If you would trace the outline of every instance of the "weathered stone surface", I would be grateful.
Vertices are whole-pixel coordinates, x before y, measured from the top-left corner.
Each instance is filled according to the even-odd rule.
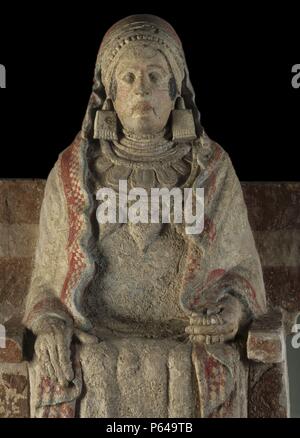
[[[0,316],[3,305],[11,307],[14,315],[17,316],[22,313],[31,275],[32,263],[32,258],[18,258],[0,257]],[[13,315],[8,315],[7,318],[11,317]]]
[[[0,364],[0,418],[24,418],[29,417],[29,385],[27,368],[27,364],[25,362],[18,364]]]
[[[300,310],[300,271],[297,267],[299,249],[300,183],[242,183],[245,198],[248,208],[249,219],[252,226],[264,269],[264,273],[269,301],[275,305],[281,305],[288,310],[292,310],[297,306]],[[32,254],[36,237],[36,229],[31,227],[25,228],[15,227],[11,229],[11,236],[9,237],[8,223],[21,223],[36,224],[38,220],[45,184],[45,180],[1,180],[0,185],[0,256],[12,256],[9,249],[9,243],[14,255],[19,256],[18,252],[27,255]],[[7,263],[8,259],[0,261],[3,269],[3,263]],[[270,230],[265,233],[255,230]]]
[[[161,258],[150,264],[140,263],[147,251],[140,255],[134,243],[138,243],[139,250],[146,248],[146,236],[144,232],[136,232],[139,227],[129,227],[129,235],[119,237],[117,232],[113,237],[114,241],[103,243],[110,270],[103,287],[102,297],[107,305],[120,311],[120,321],[132,321],[134,314],[146,319],[149,311],[150,328],[153,318],[160,323],[172,315],[172,310],[176,311],[174,319],[183,320],[178,304],[170,301],[179,294],[175,287],[182,282],[177,280],[172,269],[179,270],[180,264],[172,262],[172,256],[181,256],[182,243],[176,234],[162,236],[161,247],[156,246],[156,254]],[[291,313],[300,308],[299,286],[300,232],[300,183],[252,183],[243,185],[250,222],[254,231],[258,249],[264,269],[268,301],[271,306],[280,306]],[[119,384],[122,397],[121,410],[125,416],[135,413],[156,412],[163,413],[168,403],[174,403],[169,415],[182,415],[189,402],[191,377],[189,369],[190,364],[183,350],[181,368],[178,363],[178,353],[162,362],[167,349],[163,349],[155,355],[145,352],[141,354],[141,360],[147,359],[146,367],[139,366],[130,344],[129,348],[116,355],[116,370],[120,370],[118,379],[113,378],[108,386],[104,373],[99,373],[99,361],[94,365],[90,365],[91,355],[85,356],[88,372],[84,371],[86,388],[88,393],[87,411],[90,416],[95,408],[105,401],[100,391],[101,383],[109,398],[119,393],[110,390],[116,380]],[[8,317],[22,314],[24,300],[28,288],[38,231],[39,214],[46,181],[36,180],[7,180],[0,183],[0,267],[1,271],[0,296],[0,317],[6,324]],[[250,330],[248,340],[248,358],[252,361],[250,367],[249,416],[276,417],[287,415],[287,407],[282,322],[271,318],[265,318],[255,322]],[[0,378],[0,416],[15,417],[28,415],[28,384],[26,364],[9,366],[8,362],[22,361],[22,334],[9,329],[7,324],[7,345],[0,353]],[[175,163],[175,169],[162,173],[158,164],[157,173],[134,171],[132,181],[143,181],[157,175],[157,182],[165,184],[166,175],[170,186],[174,185],[178,167],[185,172],[189,169],[184,163]],[[68,230],[68,225],[56,227],[61,216],[66,219],[70,210],[62,216],[58,198],[55,211],[52,207],[58,189],[53,185],[53,196],[47,210],[53,214],[50,227],[41,227],[47,235],[42,241],[47,241],[51,229]],[[236,401],[228,399],[220,416],[227,416],[239,411],[237,405],[245,405],[245,392],[237,388],[234,394]],[[217,396],[215,389],[224,385],[214,372],[211,379],[215,379],[210,395],[201,400],[202,404],[214,401]],[[124,174],[124,163],[118,167],[114,162],[115,170],[104,175],[106,179],[113,186],[120,172]],[[70,173],[62,166],[65,182],[74,186],[76,167],[73,162]],[[103,316],[94,311],[105,307],[91,301],[91,316],[99,319],[101,330],[105,324]],[[47,269],[55,258],[45,245],[46,250],[41,252],[49,257],[48,261],[40,264]],[[214,196],[217,186],[218,175],[211,175],[210,196]],[[48,248],[54,248],[53,242],[57,242],[65,249],[64,240],[50,237]],[[69,203],[79,206],[82,199],[78,190]],[[75,213],[69,238],[81,223]],[[59,262],[53,269],[56,278],[61,277],[58,270],[63,265]],[[186,393],[177,387],[184,382],[182,373],[186,380]],[[228,243],[235,242],[235,233],[240,227],[236,226]],[[125,113],[129,107],[123,98],[120,104]],[[205,370],[212,370],[212,359],[208,358]],[[102,368],[111,376],[111,362]],[[79,258],[75,259],[72,255],[64,259],[75,261],[77,271]],[[150,293],[159,294],[161,285],[163,293],[154,300]],[[141,403],[136,404],[137,390],[141,390],[140,397]],[[121,145],[131,148],[133,139],[128,138],[129,143]],[[97,299],[99,295],[99,284],[94,285]],[[228,250],[229,258],[240,252]],[[119,292],[126,284],[128,295]],[[142,323],[140,329],[149,333],[147,326]],[[232,208],[230,212],[239,217],[237,209]],[[154,273],[142,269],[151,265]],[[136,283],[132,282],[138,270],[139,276]],[[270,367],[265,365],[278,362],[282,364]],[[100,360],[106,360],[109,355],[100,355]],[[95,391],[95,378],[99,378],[97,389]],[[113,344],[108,353],[115,354]],[[242,380],[247,382],[245,368]],[[213,240],[216,236],[213,232],[208,235]],[[202,388],[197,397],[204,397]],[[197,376],[198,381],[207,386],[207,380],[202,382]],[[127,120],[131,123],[133,119],[130,114]],[[140,349],[147,347],[144,340]],[[162,408],[156,403],[159,398]],[[44,272],[36,278],[43,278]],[[253,361],[264,362],[256,365]],[[235,372],[235,380],[240,380]],[[148,394],[144,391],[148,384]],[[141,288],[140,277],[144,282]],[[140,297],[140,288],[144,294]],[[98,396],[99,404],[95,403]],[[161,278],[156,278],[158,272]]]
[[[108,331],[108,343],[92,344],[88,356],[79,356],[86,394],[77,413],[84,417],[96,417],[104,411],[109,416],[134,417],[178,415],[191,416],[194,406],[190,361],[186,359],[186,350],[182,354],[183,363],[179,366],[181,341],[189,335],[192,345],[197,344],[197,356],[193,360],[202,417],[210,417],[217,408],[219,416],[245,416],[245,398],[246,370],[236,371],[245,367],[236,350],[227,345],[217,345],[229,340],[233,341],[241,320],[239,300],[246,301],[254,313],[264,305],[263,279],[238,180],[228,155],[200,129],[195,101],[184,102],[186,96],[193,94],[189,81],[185,81],[185,91],[174,107],[174,99],[188,73],[183,51],[175,32],[170,25],[157,17],[139,16],[121,21],[100,45],[101,71],[95,70],[95,82],[101,77],[104,94],[115,82],[117,90],[112,109],[110,95],[96,111],[90,100],[84,123],[87,149],[83,147],[83,137],[79,136],[60,156],[48,179],[39,238],[39,259],[34,267],[25,323],[37,335],[36,352],[42,366],[44,347],[49,348],[49,393],[38,392],[39,406],[58,405],[67,394],[66,384],[60,394],[54,384],[57,373],[69,365],[70,328],[54,317],[68,319],[64,305],[77,324],[86,326],[85,317],[100,339]],[[206,207],[207,226],[199,239],[175,223],[139,225],[130,221],[103,237],[101,219],[96,224],[91,217],[90,197],[99,199],[97,185],[118,190],[120,179],[126,179],[130,188],[143,187],[145,192],[152,188],[182,188],[203,182],[208,193]],[[219,293],[225,288],[235,290],[237,295],[225,294],[220,305],[216,304]],[[45,376],[36,368],[37,388],[41,388]],[[153,73],[153,64],[164,72],[158,81]],[[169,361],[167,355],[174,339],[176,351]],[[50,416],[49,407],[40,410],[36,415]],[[103,161],[110,164],[102,171],[95,163]],[[57,357],[52,354],[52,346],[62,352]],[[121,136],[117,124],[118,118],[124,128]],[[199,343],[211,346],[210,355]],[[137,95],[147,97],[147,101],[138,101]],[[196,140],[194,145],[182,144],[192,139]],[[178,382],[188,388],[178,391]],[[101,240],[100,254],[95,251]],[[100,146],[90,139],[100,139]],[[186,342],[183,347],[190,348],[191,344]],[[200,313],[196,319],[192,311]],[[166,133],[172,132],[171,141]]]
[[[299,213],[300,207],[300,182],[244,182],[242,184],[245,201],[247,205],[250,224],[253,230],[264,231],[291,229],[300,228],[300,217]]]
[[[38,235],[38,224],[11,224],[8,229],[8,246],[9,252],[6,256],[15,257],[33,257],[34,255],[36,243]]]
[[[284,418],[289,416],[288,401],[287,403],[288,398],[286,390],[286,371],[283,363],[270,366],[252,363],[249,372],[249,383],[251,390],[249,390],[248,411],[248,418]]]
[[[0,362],[11,363],[20,363],[23,359],[23,333],[24,329],[20,321],[14,319],[4,324],[5,330],[5,347],[0,349]]]
[[[270,199],[275,199],[275,192],[279,199],[285,199],[292,189],[294,193],[294,201],[296,203],[300,184],[278,183],[260,184],[244,183],[243,187],[248,208],[250,221],[254,229],[254,233],[263,266],[268,303],[273,307],[282,307],[291,313],[300,308],[300,270],[297,265],[298,243],[297,237],[299,232],[298,223],[299,209],[289,208],[280,214],[278,206],[284,209],[284,204],[280,201],[269,207]],[[22,242],[14,243],[9,235],[9,224],[13,220],[30,225],[30,220],[34,224],[38,222],[38,213],[45,185],[45,181],[40,180],[33,183],[28,180],[27,189],[20,189],[21,196],[17,194],[20,186],[19,182],[0,181],[1,204],[0,219],[0,312],[7,314],[7,319],[13,315],[22,313],[23,304],[30,279],[32,263],[32,255],[36,237],[35,232],[31,232],[35,227],[13,227],[13,237],[16,241],[23,232],[24,237],[29,232]],[[278,383],[277,392],[282,390],[277,368],[272,368],[266,373],[264,367],[269,365],[257,364],[261,374],[266,374],[251,393],[251,397],[249,401],[249,416],[285,416],[286,412],[277,399],[273,400],[262,386],[268,383],[268,379],[272,379],[272,391],[276,394],[276,382]],[[273,350],[273,356],[280,356],[280,345],[270,338],[262,350]],[[7,188],[12,188],[10,204],[11,212],[14,206],[23,209],[23,213],[13,215],[8,213]],[[21,360],[20,349],[9,346],[10,353],[7,360]],[[35,213],[31,215],[27,211],[25,193],[29,194],[31,185],[31,199],[30,204]],[[9,249],[9,241],[15,253],[25,254],[27,258],[13,257]],[[268,404],[261,407],[262,400],[267,400]],[[269,217],[266,212],[277,215]],[[273,380],[270,376],[274,374],[277,380]],[[34,190],[38,191],[39,195],[35,197]],[[272,197],[268,199],[268,193],[273,193]],[[26,238],[29,251],[26,252]],[[259,344],[257,340],[255,346],[256,350]],[[11,198],[16,195],[16,202]],[[254,201],[253,196],[258,197]]]
[[[0,234],[1,238],[0,249],[0,257],[31,257],[34,255],[35,249],[38,233],[38,224],[10,224],[0,224]]]
[[[43,198],[45,183],[45,181],[37,179],[35,180],[18,179],[16,180],[7,180],[6,185],[7,189],[6,194],[7,216],[9,224],[38,224],[41,204]]]
[[[295,267],[299,269],[300,259],[300,229],[287,229],[289,230],[266,231],[258,231],[254,232],[255,241],[263,267],[276,267],[278,266]]]
[[[9,252],[9,244],[8,233],[9,225],[6,223],[0,223],[0,257],[5,257]]]
[[[283,318],[281,313],[282,312],[278,310],[276,311],[272,311],[263,315],[258,318],[254,320],[251,326],[251,331],[255,331],[258,332],[262,331],[266,332],[267,331],[271,331],[275,333],[280,333],[282,329],[282,322]]]
[[[0,224],[7,223],[8,223],[8,211],[7,200],[8,186],[8,182],[7,180],[4,180],[0,181]]]
[[[247,353],[248,359],[253,360],[258,362],[269,363],[279,363],[284,359],[283,354],[283,343],[284,341],[282,333],[281,335],[271,332],[254,332],[250,331],[248,335],[247,346]]]
[[[0,323],[5,323],[12,317],[16,317],[21,318],[31,275],[32,263],[32,258],[34,254],[38,231],[39,214],[45,185],[45,181],[41,180],[4,180],[0,182]],[[2,360],[13,361],[22,359],[18,356],[19,350],[15,348],[14,340],[8,339],[9,350],[1,351]]]
[[[293,328],[294,326],[297,322],[298,317],[300,314],[300,310],[292,312],[283,311],[284,317],[284,321],[285,333],[288,335],[292,333],[293,333]]]
[[[268,303],[272,306],[281,307],[287,311],[290,312],[300,311],[300,267],[292,267],[278,266],[276,267],[264,267],[263,271]]]
[[[4,348],[0,348],[0,362],[7,363],[17,363],[21,362],[23,357],[22,350],[22,345],[20,345],[20,343],[15,340],[8,337],[6,337],[6,347]]]
[[[284,338],[281,312],[273,312],[263,316],[255,321],[254,322],[249,330],[247,342],[247,353],[248,359],[259,362],[268,363],[278,363],[284,361]]]

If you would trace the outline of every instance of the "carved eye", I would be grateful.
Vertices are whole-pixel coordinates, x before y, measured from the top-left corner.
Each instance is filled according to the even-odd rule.
[[[133,83],[135,79],[135,75],[131,72],[126,73],[123,77],[123,79],[126,83],[131,84]]]
[[[156,83],[158,82],[160,78],[159,73],[155,72],[150,72],[149,74],[149,78],[151,82]]]

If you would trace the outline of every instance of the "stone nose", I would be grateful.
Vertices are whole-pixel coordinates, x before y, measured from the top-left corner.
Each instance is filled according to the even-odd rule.
[[[138,95],[143,96],[148,95],[150,94],[150,90],[149,85],[147,82],[147,80],[144,74],[140,74],[136,79],[135,86],[135,94]]]

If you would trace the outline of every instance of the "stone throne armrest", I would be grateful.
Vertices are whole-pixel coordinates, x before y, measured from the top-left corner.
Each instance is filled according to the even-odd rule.
[[[29,390],[28,363],[24,356],[24,342],[25,329],[22,325],[19,319],[12,318],[1,326],[0,339],[0,418],[24,418],[29,417]]]
[[[23,343],[25,328],[19,320],[13,318],[3,325],[0,335],[0,363],[19,363],[23,361]]]
[[[247,345],[247,355],[249,362],[248,401],[248,418],[285,418],[290,416],[290,408],[287,363],[286,346],[285,342],[286,324],[282,310],[274,310],[265,314],[253,321],[248,332]]]
[[[257,319],[253,321],[248,332],[247,347],[247,355],[248,359],[257,362],[268,364],[282,363],[285,359],[285,341],[283,319],[282,311],[276,310],[263,315]]]

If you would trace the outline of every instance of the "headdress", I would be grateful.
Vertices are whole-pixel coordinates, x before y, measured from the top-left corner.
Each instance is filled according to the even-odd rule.
[[[138,44],[149,43],[165,55],[175,79],[178,93],[178,103],[175,107],[181,114],[174,114],[173,120],[179,121],[179,125],[191,125],[192,120],[195,136],[199,137],[202,132],[200,120],[200,115],[195,102],[195,94],[190,79],[181,42],[173,27],[166,21],[154,15],[134,15],[125,18],[114,24],[105,34],[100,47],[95,67],[93,91],[88,106],[82,129],[82,138],[92,140],[94,137],[95,118],[99,133],[97,138],[105,138],[107,133],[111,140],[117,136],[113,127],[116,123],[116,118],[108,101],[114,70],[125,48]],[[184,139],[184,133],[180,126],[175,130],[178,134],[178,139],[182,133]]]

